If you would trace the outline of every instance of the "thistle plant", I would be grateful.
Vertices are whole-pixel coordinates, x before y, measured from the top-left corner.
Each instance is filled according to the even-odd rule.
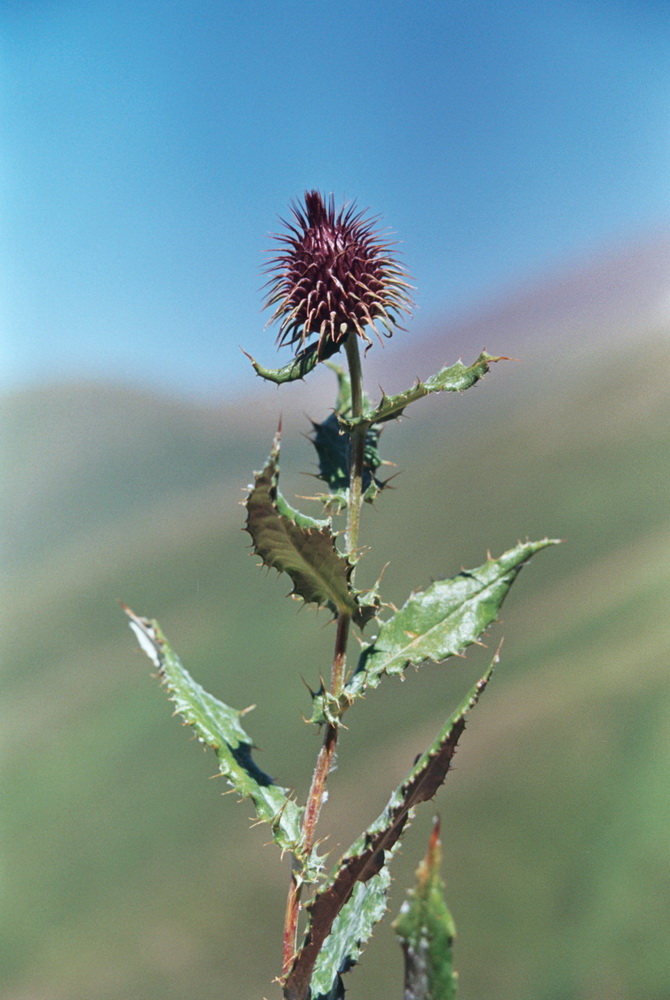
[[[412,592],[400,609],[383,602],[379,582],[370,589],[357,589],[356,571],[362,557],[361,514],[364,504],[377,503],[386,483],[380,478],[380,436],[383,426],[428,394],[465,391],[481,380],[493,364],[507,359],[483,352],[468,366],[459,361],[401,392],[370,401],[363,386],[363,358],[376,338],[388,338],[410,314],[412,302],[408,275],[376,223],[353,205],[337,208],[333,199],[311,190],[275,237],[268,273],[266,305],[278,330],[278,346],[291,348],[294,357],[283,368],[269,369],[250,359],[261,378],[279,385],[307,377],[321,362],[330,365],[338,381],[335,409],[311,429],[321,485],[322,519],[295,510],[279,491],[281,432],[277,432],[264,468],[256,473],[246,499],[246,529],[262,564],[290,577],[294,598],[329,612],[334,620],[334,647],[328,682],[315,680],[307,722],[322,729],[322,740],[305,803],[260,770],[252,756],[254,741],[242,726],[242,714],[205,692],[185,670],[157,623],[125,609],[142,648],[149,654],[176,709],[217,756],[219,768],[233,789],[252,802],[259,821],[269,824],[274,843],[292,858],[278,978],[285,1000],[338,1000],[344,996],[343,976],[356,962],[387,907],[391,863],[417,807],[433,799],[446,777],[467,717],[486,687],[498,655],[411,767],[383,810],[334,865],[321,851],[323,832],[318,823],[346,712],[355,715],[355,703],[380,685],[385,677],[461,655],[491,627],[513,582],[530,557],[555,541],[520,542],[498,557]],[[447,1000],[457,995],[452,956],[453,923],[445,902],[439,874],[439,828],[436,824],[414,888],[394,925],[405,956],[405,1000]],[[346,359],[346,370],[329,360],[339,353]],[[352,631],[360,640],[351,659]]]

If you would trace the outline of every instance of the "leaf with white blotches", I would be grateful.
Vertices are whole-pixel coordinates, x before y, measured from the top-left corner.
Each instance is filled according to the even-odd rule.
[[[270,825],[274,841],[284,850],[291,850],[304,863],[303,878],[309,880],[318,876],[321,866],[314,852],[307,859],[301,846],[301,820],[304,809],[296,804],[289,790],[278,785],[256,765],[252,756],[253,744],[240,722],[243,712],[233,709],[207,692],[189,675],[155,621],[140,617],[124,606],[131,627],[142,649],[152,660],[176,710],[194,730],[200,741],[214,749],[219,763],[219,769],[233,789],[253,803],[259,820]]]
[[[475,569],[461,571],[457,576],[435,582],[423,591],[412,594],[405,604],[390,618],[382,623],[376,638],[363,646],[356,669],[344,686],[338,708],[323,690],[316,693],[311,721],[320,724],[342,714],[355,699],[363,696],[367,689],[377,687],[384,675],[402,674],[410,665],[417,667],[426,662],[441,662],[450,657],[461,654],[469,646],[478,641],[487,628],[495,621],[506,596],[524,564],[537,552],[550,545],[558,544],[557,540],[545,539],[541,541],[520,543],[496,559],[491,558]]]
[[[310,985],[314,1000],[339,1000],[344,996],[344,986],[341,977],[358,962],[364,946],[370,938],[376,925],[383,917],[387,909],[387,899],[391,881],[389,866],[385,864],[380,871],[365,882],[357,882],[349,900],[344,905],[333,922],[332,928],[317,958]]]
[[[447,721],[433,742],[419,758],[405,779],[392,795],[382,813],[352,845],[329,878],[318,890],[308,906],[309,920],[304,940],[284,981],[285,1000],[302,1000],[311,993],[317,997],[337,987],[338,978],[347,966],[347,955],[358,955],[360,948],[359,927],[348,936],[348,946],[351,950],[333,948],[329,965],[320,964],[320,954],[329,936],[336,928],[342,932],[337,922],[354,918],[353,908],[347,906],[360,883],[366,884],[378,875],[387,864],[406,827],[415,807],[433,797],[446,778],[459,739],[465,727],[465,715],[476,704],[490,677],[497,659],[497,655],[487,672],[472,689],[464,701]]]

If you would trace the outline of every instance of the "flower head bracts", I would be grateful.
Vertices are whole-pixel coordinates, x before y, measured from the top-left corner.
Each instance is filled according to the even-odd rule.
[[[269,323],[279,321],[278,345],[295,344],[299,352],[311,336],[317,336],[317,353],[320,359],[334,345],[339,345],[352,331],[370,346],[371,340],[366,331],[368,326],[378,335],[391,336],[400,314],[409,312],[412,303],[406,271],[391,253],[391,243],[385,241],[375,226],[377,220],[368,218],[353,204],[337,209],[332,194],[326,202],[320,192],[312,191],[304,195],[304,206],[296,203],[291,204],[293,220],[284,222],[287,231],[274,235],[279,245],[267,271],[271,276],[268,282],[269,291],[265,306],[274,310]]]

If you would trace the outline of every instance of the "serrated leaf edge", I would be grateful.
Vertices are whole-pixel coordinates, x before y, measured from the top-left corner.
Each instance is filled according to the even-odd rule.
[[[497,615],[509,592],[516,576],[533,555],[545,548],[560,543],[557,539],[546,538],[537,542],[525,542],[505,551],[496,559],[488,558],[486,562],[470,570],[463,570],[456,576],[437,581],[423,590],[413,592],[402,607],[393,615],[380,624],[378,635],[370,642],[363,645],[356,668],[345,684],[338,706],[323,701],[323,691],[317,691],[314,696],[311,723],[320,725],[327,721],[333,722],[335,717],[339,717],[359,698],[363,697],[369,688],[377,688],[383,676],[402,673],[410,666],[417,668],[426,663],[441,663],[455,656],[460,656],[469,646],[479,642],[489,627],[495,623]],[[430,593],[431,589],[457,581],[463,577],[478,578],[489,566],[499,564],[520,549],[526,550],[513,565],[503,569],[497,578],[482,583],[481,589],[463,601],[462,608],[480,599],[487,590],[498,585],[507,574],[514,574],[495,612],[482,628],[438,659],[434,659],[430,656],[412,657],[412,646],[416,639],[412,638],[404,649],[388,653],[388,663],[373,670],[366,666],[386,628],[392,626],[417,598]],[[422,639],[443,626],[443,620],[421,635]],[[450,615],[456,615],[456,608]]]
[[[383,812],[352,845],[329,878],[318,890],[308,905],[309,921],[303,945],[284,981],[285,1000],[301,1000],[307,993],[318,956],[337,916],[350,898],[357,883],[366,881],[378,873],[387,861],[387,857],[401,837],[415,807],[433,796],[446,777],[459,739],[465,727],[465,716],[477,703],[491,676],[500,656],[497,652],[487,672],[474,686],[461,704],[447,721],[436,738],[413,766],[406,778],[391,796]]]
[[[301,846],[301,819],[304,809],[295,802],[291,791],[278,785],[254,763],[251,753],[255,745],[239,722],[243,712],[232,708],[204,690],[189,674],[165,637],[156,621],[138,615],[122,603],[125,614],[143,652],[150,658],[169,697],[186,723],[192,727],[200,741],[214,750],[217,756],[221,773],[235,790],[254,804],[259,821],[267,823],[271,827],[274,840],[282,850],[290,850],[300,858],[305,858]],[[304,861],[306,880],[312,881],[321,873],[322,865],[315,854]],[[226,733],[221,730],[224,720],[230,731]],[[198,711],[202,712],[205,720],[198,718]],[[185,690],[179,690],[179,679]],[[210,723],[206,724],[207,715],[211,716]]]
[[[376,615],[378,607],[359,601],[359,591],[354,590],[349,583],[356,561],[341,554],[337,547],[330,519],[316,520],[293,509],[283,497],[278,488],[281,432],[277,431],[274,439],[270,455],[263,469],[255,475],[254,485],[250,490],[246,500],[247,518],[245,529],[252,537],[254,553],[259,555],[265,565],[287,574],[294,584],[292,595],[318,607],[326,607],[334,614],[348,614],[361,630]],[[256,499],[264,494],[274,514],[289,548],[298,563],[305,567],[304,579],[309,580],[315,592],[313,597],[299,591],[298,569],[294,566],[294,572],[282,565],[281,557],[259,547],[259,540],[252,527]],[[311,537],[316,541],[318,536],[328,547],[328,555],[339,577],[338,581],[330,574],[324,573],[316,562],[310,562],[296,543],[296,537],[308,545]]]

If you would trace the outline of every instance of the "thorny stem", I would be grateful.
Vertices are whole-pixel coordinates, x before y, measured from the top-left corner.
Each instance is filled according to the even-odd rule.
[[[324,797],[327,779],[335,757],[339,726],[328,721],[314,772],[303,819],[301,848],[304,856],[308,856],[314,845],[315,831]],[[351,435],[352,456],[351,460],[345,541],[346,555],[353,558],[358,544],[362,495],[362,482],[366,426],[362,424],[357,426]],[[295,958],[302,883],[294,867],[288,895],[284,928],[282,975],[287,975]],[[338,617],[329,693],[339,699],[345,679],[347,646],[351,621],[350,614],[341,613]],[[363,388],[361,362],[357,338],[352,333],[345,342],[350,377],[353,419],[361,417],[363,412]]]

